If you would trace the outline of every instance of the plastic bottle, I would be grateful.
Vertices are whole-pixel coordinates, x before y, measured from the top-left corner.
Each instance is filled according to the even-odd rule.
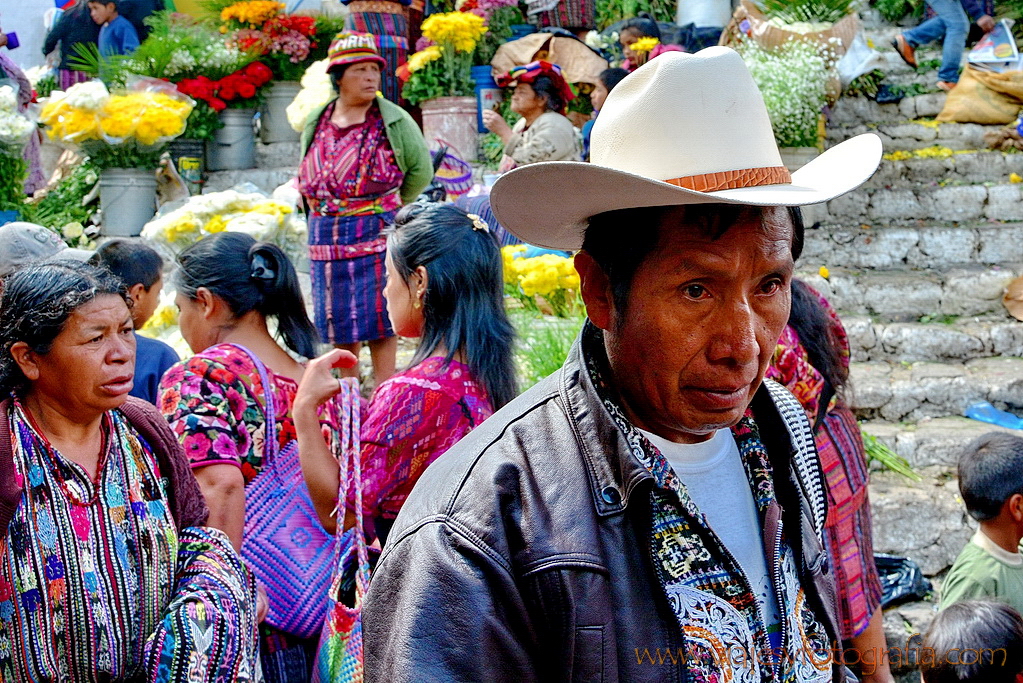
[[[976,420],[1008,428],[1023,430],[1023,419],[1011,413],[998,409],[988,402],[976,402],[969,405],[964,412],[965,416]]]

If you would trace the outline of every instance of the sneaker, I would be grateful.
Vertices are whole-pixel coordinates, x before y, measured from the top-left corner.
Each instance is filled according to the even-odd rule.
[[[899,34],[890,42],[899,55],[910,67],[917,68],[917,62],[915,56],[915,49],[907,41],[902,34]]]
[[[955,88],[957,84],[955,82],[937,81],[937,86],[941,91],[949,92]]]

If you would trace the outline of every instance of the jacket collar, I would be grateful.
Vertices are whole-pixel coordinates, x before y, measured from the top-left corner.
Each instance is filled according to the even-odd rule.
[[[633,492],[641,482],[654,479],[652,475],[634,456],[626,436],[615,423],[604,404],[587,366],[588,354],[597,354],[596,361],[606,364],[600,332],[588,319],[572,347],[561,371],[559,391],[589,472],[592,498],[598,514],[604,516],[619,513],[626,507]]]
[[[315,133],[316,125],[327,108],[337,100],[336,96],[321,107],[317,108],[308,115],[303,126],[301,141],[301,155],[303,158],[311,143]],[[382,97],[377,96],[375,100],[385,126],[390,127],[403,118],[403,110],[398,106]]]

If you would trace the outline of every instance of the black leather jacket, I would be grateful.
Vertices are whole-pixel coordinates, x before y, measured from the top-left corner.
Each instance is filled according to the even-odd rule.
[[[424,681],[603,681],[607,682],[684,681],[684,668],[677,655],[683,644],[683,633],[657,582],[648,547],[652,475],[634,458],[600,400],[585,369],[578,339],[563,368],[503,408],[431,465],[400,512],[374,574],[363,610],[366,680],[379,682]],[[802,528],[802,582],[813,608],[835,642],[834,589],[818,533],[810,529],[824,519],[810,521],[794,476],[788,488],[776,482],[787,529]],[[753,403],[756,417],[772,459],[784,469],[795,448],[768,392],[762,387]],[[764,533],[769,543],[777,527],[768,521]],[[844,681],[843,670],[835,666],[834,681]]]

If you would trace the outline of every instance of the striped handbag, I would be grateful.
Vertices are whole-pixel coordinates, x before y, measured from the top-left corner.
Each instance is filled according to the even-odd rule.
[[[321,634],[319,649],[313,671],[312,683],[362,683],[364,676],[363,644],[361,614],[362,602],[370,580],[370,565],[363,524],[363,487],[361,479],[361,456],[359,398],[357,380],[345,379],[337,401],[327,405],[332,422],[339,426],[340,435],[335,446],[340,470],[339,507],[342,511],[349,491],[354,491],[356,524],[342,533],[336,548],[336,569],[329,593],[329,609]],[[354,588],[354,598],[345,598],[352,594]],[[339,511],[339,520],[345,516]]]
[[[258,370],[264,391],[265,430],[263,469],[246,487],[245,524],[241,553],[250,569],[266,590],[269,606],[266,622],[283,631],[303,637],[312,637],[320,631],[327,609],[324,597],[329,587],[334,564],[334,537],[326,532],[320,523],[302,474],[297,441],[292,441],[280,450],[276,436],[276,412],[271,384],[264,364],[250,351],[236,344],[232,345],[248,354]]]

